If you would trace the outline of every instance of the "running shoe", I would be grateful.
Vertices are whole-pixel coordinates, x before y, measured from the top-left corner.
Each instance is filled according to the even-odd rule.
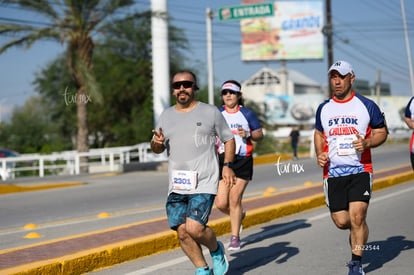
[[[229,243],[228,250],[234,251],[236,251],[240,250],[240,241],[239,237],[235,236],[231,236],[230,245]]]
[[[349,261],[347,265],[349,269],[348,275],[365,275],[364,271],[363,270],[362,265],[360,261]]]
[[[197,269],[195,275],[209,275],[213,274],[211,269],[208,266],[206,270],[205,267],[200,267],[198,268]]]
[[[224,251],[223,245],[219,240],[218,243],[218,250],[215,252],[211,253],[213,265],[213,274],[216,275],[223,275],[227,273],[229,266],[229,264]]]

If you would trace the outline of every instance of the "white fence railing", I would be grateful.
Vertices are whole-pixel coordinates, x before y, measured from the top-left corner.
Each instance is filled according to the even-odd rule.
[[[69,151],[54,153],[48,155],[36,154],[24,154],[19,156],[0,159],[0,175],[2,180],[24,176],[34,176],[43,177],[47,175],[75,175],[80,174],[84,166],[87,173],[112,172],[122,171],[123,165],[133,162],[138,162],[142,163],[149,162],[158,162],[167,160],[166,154],[153,154],[150,148],[150,143],[146,142],[132,146],[116,147],[97,149],[92,149],[88,152],[80,153],[76,151]],[[80,162],[83,157],[87,158],[87,162]]]
[[[75,151],[68,151],[49,154],[51,155],[31,154],[25,154],[15,157],[0,158],[0,178],[3,180],[20,177],[29,176],[43,177],[47,175],[76,175],[81,173],[83,167],[90,173],[113,172],[121,172],[125,164],[133,162],[137,163],[160,162],[167,160],[166,151],[162,154],[156,154],[152,153],[149,142],[132,146],[116,147],[97,149],[90,149],[90,151],[85,153],[79,153]],[[410,138],[412,133],[406,130],[394,131],[390,132],[389,139],[393,139],[397,140]],[[312,136],[314,132],[301,131],[301,137],[309,137],[310,147],[310,155],[314,156]],[[87,157],[88,161],[84,163],[79,160],[83,157]]]

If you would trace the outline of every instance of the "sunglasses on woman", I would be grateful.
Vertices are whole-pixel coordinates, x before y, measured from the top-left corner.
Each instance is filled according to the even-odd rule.
[[[226,94],[230,93],[231,95],[235,95],[237,92],[230,90],[224,90],[221,92],[222,96],[228,95]]]

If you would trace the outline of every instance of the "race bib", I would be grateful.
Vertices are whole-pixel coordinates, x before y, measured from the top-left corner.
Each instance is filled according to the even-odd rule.
[[[337,144],[337,151],[338,155],[342,156],[356,154],[356,152],[353,145],[353,141],[357,139],[355,135],[345,135],[341,136],[337,136],[337,140],[336,138]]]
[[[173,190],[181,190],[188,191],[195,190],[197,186],[197,171],[176,170],[172,170],[172,186]]]

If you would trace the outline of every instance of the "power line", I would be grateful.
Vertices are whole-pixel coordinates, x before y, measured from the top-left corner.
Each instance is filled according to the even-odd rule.
[[[367,58],[363,55],[356,55],[356,53],[352,50],[348,50],[341,45],[336,47],[340,48],[347,56],[349,56],[354,59],[349,61],[352,63],[355,63],[359,65],[359,67],[365,67],[369,69],[375,68],[375,70],[379,68],[379,67],[374,65],[370,62],[372,60],[368,58]],[[405,74],[395,74],[394,71],[390,70],[385,66],[386,67],[380,67],[383,73],[385,72],[387,76],[389,76],[396,80],[401,81],[407,82],[409,80],[403,75]],[[358,75],[358,72],[355,73]],[[354,61],[356,62],[351,62]]]
[[[402,37],[403,28],[400,23],[401,19],[400,14],[396,0],[379,0],[374,4],[363,1],[355,1],[352,9],[361,9],[365,5],[373,14],[375,19],[366,19],[362,17],[353,17],[347,16],[353,20],[342,24],[334,12],[339,10],[334,8],[332,16],[334,20],[333,28],[335,37],[338,41],[348,41],[348,44],[335,43],[334,47],[358,60],[363,60],[367,67],[371,68],[380,65],[392,75],[406,75],[406,69],[402,66],[404,57],[398,51],[394,49],[394,45],[390,46],[387,42],[391,39]],[[205,29],[206,19],[205,9],[202,9],[197,1],[189,1],[185,5],[180,4],[173,0],[169,0],[168,3],[169,20],[174,26],[179,27],[183,30],[190,43],[190,49],[205,48],[206,44],[206,38]],[[232,58],[237,55],[240,55],[240,23],[237,21],[231,22],[213,21],[213,33],[214,49],[221,49],[231,48],[232,52],[221,56],[215,59],[216,62]],[[0,21],[43,26],[51,26],[47,23],[38,21],[5,17],[0,17]],[[150,0],[135,0],[134,3],[135,8],[150,9]],[[410,29],[414,28],[414,20],[410,19],[407,22]],[[364,46],[366,41],[370,41],[376,47]],[[129,11],[120,11],[119,15],[125,14]],[[0,4],[1,9],[4,4]],[[8,5],[7,8],[13,8]],[[401,80],[403,76],[399,76]]]
[[[52,26],[52,24],[43,22],[35,21],[31,20],[19,19],[12,18],[0,17],[0,21],[16,23],[19,23],[29,25],[35,25],[48,26]]]

